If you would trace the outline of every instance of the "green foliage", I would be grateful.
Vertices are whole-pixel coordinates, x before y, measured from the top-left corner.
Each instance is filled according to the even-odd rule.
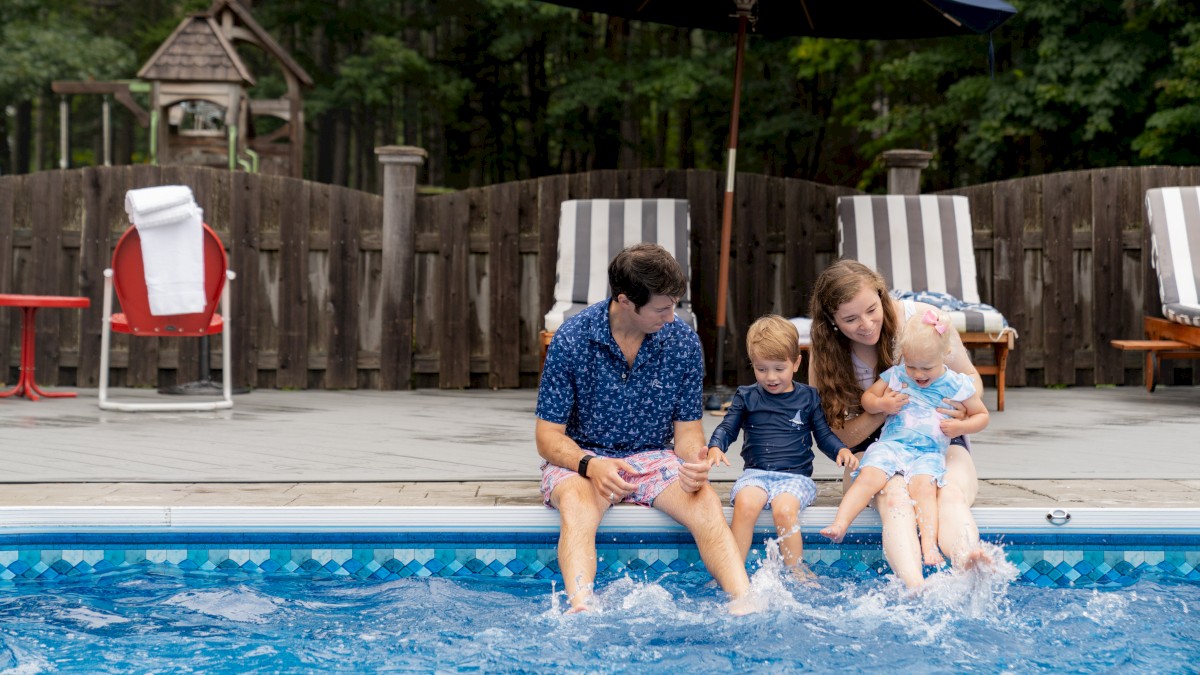
[[[427,96],[440,104],[456,104],[464,96],[470,85],[444,69],[433,64],[395,38],[387,36],[372,36],[366,43],[363,53],[347,57],[338,68],[338,77],[333,88],[332,103],[345,106],[360,104],[374,108],[382,108],[392,102],[396,91],[402,87],[411,87],[427,92]]]
[[[1143,160],[1154,163],[1175,164],[1200,164],[1200,151],[1195,148],[1195,140],[1200,132],[1200,22],[1191,22],[1182,26],[1177,35],[1179,42],[1171,46],[1172,62],[1164,77],[1156,82],[1158,110],[1147,118],[1145,131],[1134,140],[1133,146]]]
[[[325,173],[370,188],[374,145],[400,142],[428,147],[431,180],[457,187],[587,169],[645,166],[723,169],[732,98],[734,35],[618,20],[535,0],[261,0],[252,4],[254,16],[312,77],[316,85],[305,93],[310,157],[319,152],[350,168]],[[995,32],[996,76],[989,74],[987,36],[908,41],[860,41],[805,38],[766,40],[752,34],[747,41],[740,119],[738,168],[878,190],[884,181],[878,155],[892,148],[920,148],[935,154],[922,186],[931,190],[1043,172],[1140,163],[1200,163],[1193,141],[1200,127],[1200,9],[1187,0],[1013,0],[1020,13]],[[0,63],[0,103],[11,105],[45,95],[52,79],[130,78],[189,12],[206,10],[211,0],[147,0],[133,13],[126,3],[99,3],[88,0],[0,0],[0,37],[7,55]],[[260,49],[242,51],[258,78],[255,96],[282,96],[286,82]]]
[[[50,82],[56,80],[105,79],[127,75],[133,63],[131,50],[116,39],[92,36],[82,25],[69,26],[59,25],[53,27],[15,21],[0,27],[0,43],[5,45],[6,57],[0,60],[0,100],[19,101],[28,100],[48,91]]]

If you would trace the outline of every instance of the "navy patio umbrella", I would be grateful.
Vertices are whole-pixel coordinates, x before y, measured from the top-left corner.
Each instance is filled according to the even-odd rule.
[[[727,176],[723,207],[716,321],[718,331],[715,378],[718,389],[723,391],[724,348],[726,328],[726,314],[740,97],[745,39],[748,28],[765,37],[803,36],[852,39],[917,39],[989,33],[1017,13],[1014,7],[1000,0],[546,0],[556,4],[578,8],[587,11],[683,27],[737,32],[736,59],[727,162]]]

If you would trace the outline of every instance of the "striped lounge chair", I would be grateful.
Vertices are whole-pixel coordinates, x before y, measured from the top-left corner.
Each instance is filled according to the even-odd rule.
[[[1200,187],[1168,187],[1148,190],[1146,196],[1147,215],[1151,231],[1152,263],[1158,277],[1163,316],[1169,321],[1200,329],[1200,259],[1195,258],[1200,255]]]
[[[544,318],[545,329],[541,332],[541,358],[543,363],[552,335],[565,320],[587,307],[609,296],[607,269],[612,258],[625,247],[640,242],[652,242],[661,245],[674,255],[690,280],[689,261],[690,222],[687,201],[678,199],[589,199],[562,202],[559,225],[554,303]],[[690,288],[676,309],[676,317],[696,329],[696,322],[690,308]]]
[[[997,410],[1004,411],[1005,369],[1009,350],[1015,346],[1016,333],[995,308],[981,304],[978,288],[968,199],[962,196],[908,195],[842,197],[838,199],[839,255],[857,260],[879,271],[896,294],[935,304],[947,312],[968,348],[992,347],[995,365],[976,365],[980,374],[996,376]]]
[[[1111,345],[1123,350],[1145,351],[1144,379],[1147,391],[1154,392],[1161,361],[1169,359],[1200,359],[1200,242],[1200,187],[1166,187],[1147,190],[1146,207],[1151,239],[1151,263],[1158,277],[1162,318],[1148,315],[1143,318],[1145,340],[1113,340]]]

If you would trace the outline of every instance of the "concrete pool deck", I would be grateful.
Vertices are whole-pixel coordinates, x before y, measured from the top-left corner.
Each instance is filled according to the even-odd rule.
[[[537,505],[537,455],[532,444],[536,391],[256,391],[236,397],[233,410],[199,413],[124,413],[98,410],[95,390],[84,390],[77,399],[0,400],[0,506],[446,506]],[[1200,508],[1200,387],[1161,388],[1152,395],[1137,387],[1060,389],[1013,388],[1008,391],[1006,413],[993,413],[990,428],[974,439],[974,454],[981,478],[977,507]],[[840,470],[819,456],[814,476],[821,488],[817,506],[836,506],[841,493]],[[740,470],[735,451],[730,455],[736,466],[717,470],[713,480],[723,498]],[[114,395],[161,398],[150,390],[121,390]],[[710,432],[720,420],[706,414],[705,426]],[[994,405],[994,389],[984,400]]]

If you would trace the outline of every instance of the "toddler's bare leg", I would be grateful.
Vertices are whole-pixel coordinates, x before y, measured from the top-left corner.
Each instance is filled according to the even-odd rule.
[[[836,543],[840,543],[844,537],[846,531],[855,518],[865,509],[875,495],[886,485],[888,477],[884,472],[874,467],[864,467],[846,492],[839,506],[833,523],[819,532]]]

